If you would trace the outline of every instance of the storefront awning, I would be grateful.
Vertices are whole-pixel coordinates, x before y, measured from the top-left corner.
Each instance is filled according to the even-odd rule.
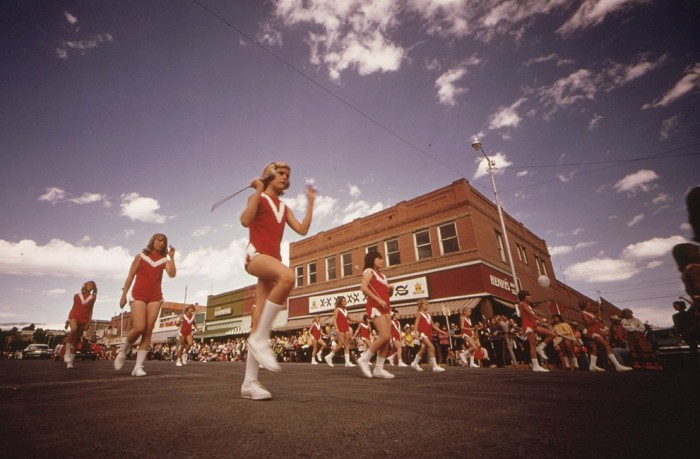
[[[476,307],[483,297],[477,297],[475,298],[467,298],[455,300],[441,301],[429,303],[427,312],[432,315],[444,315],[447,310],[449,315],[459,314],[463,308],[472,308]],[[417,304],[412,304],[407,306],[400,306],[396,307],[399,318],[404,318],[413,317],[417,314],[418,310]],[[442,311],[444,307],[446,311]]]
[[[313,317],[303,317],[299,318],[293,318],[288,320],[286,324],[276,327],[274,327],[274,331],[283,331],[301,329],[310,327],[313,321]]]

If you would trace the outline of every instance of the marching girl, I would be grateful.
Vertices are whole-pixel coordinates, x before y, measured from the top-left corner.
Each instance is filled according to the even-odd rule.
[[[389,365],[393,364],[394,357],[396,357],[398,367],[407,367],[408,365],[404,363],[402,358],[403,350],[403,341],[402,332],[399,321],[396,317],[396,310],[392,310],[391,315],[391,321],[392,325],[391,334],[391,342],[394,347],[394,354],[388,357]]]
[[[313,345],[311,364],[317,364],[321,361],[323,350],[328,346],[322,337],[321,322],[321,318],[319,314],[315,314],[311,327],[310,333],[312,337],[312,347]],[[320,343],[320,351],[318,348]]]
[[[73,305],[69,315],[69,321],[70,331],[66,339],[64,355],[64,361],[68,369],[73,368],[73,364],[75,357],[75,351],[80,340],[82,339],[84,331],[88,328],[92,318],[94,304],[96,300],[97,289],[95,281],[87,281],[82,286],[81,291],[75,294],[73,298]]]
[[[597,366],[597,360],[600,347],[603,347],[609,360],[617,371],[630,371],[632,368],[620,364],[613,353],[611,348],[607,341],[603,336],[601,319],[595,312],[596,307],[593,302],[588,301],[579,303],[579,306],[582,311],[582,318],[585,325],[584,335],[589,338],[591,349],[591,353],[589,371],[597,371],[601,372],[606,370]]]
[[[377,377],[387,379],[396,377],[384,369],[384,363],[388,353],[389,341],[391,337],[390,304],[390,298],[393,292],[393,286],[390,286],[385,275],[380,271],[384,266],[384,258],[377,252],[369,252],[365,256],[360,288],[367,299],[366,306],[367,320],[371,319],[378,333],[378,337],[370,344],[367,349],[357,361],[359,367],[367,378]],[[370,371],[370,360],[377,355],[374,371]]]
[[[307,205],[305,217],[300,223],[291,210],[280,201],[280,197],[289,186],[291,168],[284,162],[274,162],[265,166],[260,178],[253,179],[249,185],[256,190],[248,199],[246,207],[240,217],[241,224],[249,229],[249,242],[246,248],[245,269],[251,275],[258,278],[256,292],[256,307],[252,321],[252,330],[247,341],[248,355],[244,380],[241,389],[241,397],[256,400],[270,399],[271,395],[258,380],[259,365],[271,371],[279,371],[280,367],[269,343],[271,327],[278,312],[283,309],[289,295],[294,286],[294,275],[291,269],[282,263],[280,245],[286,224],[300,235],[306,235],[310,227],[315,194],[313,186],[307,185],[306,190]]]
[[[189,350],[193,344],[193,333],[197,331],[195,322],[194,307],[193,305],[188,305],[183,313],[178,320],[176,324],[180,326],[180,334],[179,345],[177,351],[177,355],[176,366],[181,366],[187,364]]]
[[[364,314],[362,320],[359,324],[352,338],[355,339],[359,334],[362,345],[363,353],[369,349],[372,340],[371,325],[368,314]]]
[[[531,295],[527,290],[518,291],[519,308],[522,322],[521,327],[526,336],[528,343],[533,372],[548,372],[549,370],[539,365],[537,354],[545,361],[549,359],[544,351],[548,343],[554,339],[555,334],[549,329],[539,325],[538,322],[546,322],[538,317],[532,308]],[[537,334],[544,336],[539,345],[537,345]]]
[[[337,297],[333,317],[333,321],[335,326],[337,337],[337,346],[326,356],[325,361],[329,366],[333,367],[333,359],[337,353],[339,353],[342,348],[344,351],[345,367],[356,367],[350,360],[351,329],[350,324],[351,320],[349,319],[346,307],[347,303],[347,299],[344,297]]]
[[[143,376],[147,374],[143,369],[143,365],[146,359],[154,326],[158,316],[163,298],[161,286],[164,270],[172,279],[176,274],[176,269],[174,257],[176,251],[172,246],[168,246],[168,240],[164,234],[156,233],[151,238],[148,244],[140,254],[136,255],[132,263],[122,291],[119,307],[123,308],[127,302],[127,293],[133,284],[130,302],[132,327],[127,335],[125,344],[121,348],[114,361],[114,370],[120,370],[125,362],[129,349],[140,337],[141,339],[137,353],[136,363],[131,376]]]
[[[444,333],[437,324],[434,323],[430,315],[427,311],[428,303],[427,299],[420,299],[418,302],[418,312],[416,315],[415,327],[419,335],[421,347],[410,366],[417,371],[423,371],[419,364],[426,349],[428,350],[429,359],[433,372],[443,372],[446,370],[438,365],[435,356],[435,348],[431,341],[431,338],[433,330],[440,334]]]
[[[472,308],[464,307],[460,314],[460,320],[461,336],[466,347],[464,351],[459,354],[460,360],[466,365],[470,367],[476,367],[477,365],[474,359],[478,349],[481,347],[476,329],[471,320]],[[469,360],[467,363],[467,356]]]

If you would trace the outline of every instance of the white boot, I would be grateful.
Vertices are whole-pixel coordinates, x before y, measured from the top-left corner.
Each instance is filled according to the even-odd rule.
[[[537,358],[533,358],[532,360],[531,358],[532,364],[532,368],[534,372],[549,372],[549,370],[540,366],[538,361]]]
[[[629,371],[633,370],[633,368],[620,364],[614,355],[615,354],[608,354],[607,356],[613,365],[616,371],[622,372],[625,371]]]
[[[540,357],[541,358],[546,361],[548,360],[548,357],[544,350],[546,347],[547,343],[545,342],[541,342],[537,347],[537,353]]]
[[[596,365],[597,361],[597,356],[594,355],[590,357],[590,361],[589,370],[590,371],[604,372],[605,370],[601,368]]]

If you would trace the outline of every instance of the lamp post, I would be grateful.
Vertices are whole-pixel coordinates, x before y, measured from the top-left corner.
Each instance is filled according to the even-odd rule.
[[[510,267],[515,289],[518,290],[518,280],[515,269],[510,247],[508,235],[506,228],[498,192],[497,190],[493,172],[495,165],[495,161],[490,159],[483,150],[481,142],[475,137],[472,142],[471,145],[474,150],[478,152],[480,151],[486,159],[488,167],[488,172],[491,180],[502,231],[505,244],[505,249]],[[516,301],[516,312],[519,316],[519,312]]]

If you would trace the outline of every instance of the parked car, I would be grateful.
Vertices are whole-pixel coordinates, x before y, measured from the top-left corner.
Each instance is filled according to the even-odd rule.
[[[33,358],[44,359],[48,359],[52,357],[52,351],[47,344],[31,344],[22,351],[22,355],[23,359],[29,359]]]
[[[678,336],[673,327],[652,329],[647,336],[657,354],[657,356],[665,369],[677,369],[688,368],[697,365],[694,360],[694,356],[691,353],[688,345]]]

